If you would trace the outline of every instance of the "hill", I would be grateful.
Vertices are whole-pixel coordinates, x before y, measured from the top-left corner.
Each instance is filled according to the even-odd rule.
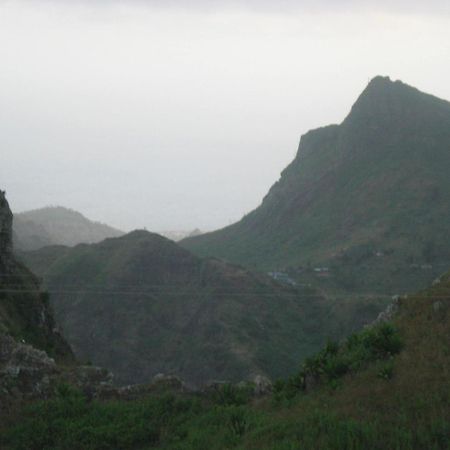
[[[372,80],[353,106],[350,113],[340,125],[333,125],[311,131],[302,136],[296,158],[282,173],[280,179],[272,187],[260,206],[236,223],[223,229],[181,241],[181,245],[201,256],[215,256],[261,270],[290,270],[294,275],[302,272],[298,279],[308,279],[335,290],[392,293],[405,292],[424,287],[450,266],[450,253],[448,224],[450,220],[450,179],[447,174],[450,167],[450,103],[419,91],[399,81],[393,82],[388,78],[377,77]],[[327,281],[318,280],[313,270],[326,268]]]
[[[378,450],[387,449],[410,450],[447,450],[450,445],[449,373],[450,367],[450,273],[428,290],[399,299],[396,313],[390,317],[391,322],[382,322],[349,337],[338,345],[330,342],[318,353],[305,362],[298,374],[275,383],[273,393],[255,397],[254,385],[238,386],[225,385],[209,392],[185,393],[165,391],[130,401],[89,401],[79,393],[66,391],[54,399],[32,405],[6,430],[0,443],[7,449],[38,448],[88,448],[93,450],[107,448],[194,450],[224,449],[249,450],[285,450],[292,449],[319,450]]]
[[[15,214],[14,219],[14,233],[15,247],[19,250],[24,251],[33,250],[51,245],[61,245],[72,246],[82,243],[95,243],[109,237],[117,237],[123,235],[123,232],[101,223],[91,221],[78,212],[62,207],[47,207],[45,208]]]
[[[349,323],[341,324],[331,312],[338,308],[337,302],[327,300],[309,288],[281,284],[266,275],[251,272],[241,267],[227,264],[220,260],[199,258],[166,238],[144,231],[136,231],[122,237],[109,239],[97,244],[72,247],[50,247],[25,254],[25,262],[43,278],[50,293],[57,320],[62,326],[77,356],[113,371],[119,384],[145,382],[160,372],[174,374],[197,386],[208,381],[225,379],[235,381],[251,378],[259,374],[273,377],[294,371],[299,361],[319,347],[328,336],[340,336],[374,317],[383,302],[377,300],[354,309],[351,305],[346,309]]]

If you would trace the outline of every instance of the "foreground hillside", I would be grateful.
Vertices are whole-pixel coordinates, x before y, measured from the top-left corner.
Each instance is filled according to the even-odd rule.
[[[81,214],[73,210],[61,207],[48,207],[15,214],[14,221],[14,232],[15,246],[17,250],[26,251],[33,250],[51,245],[61,245],[72,246],[82,243],[95,243],[109,237],[117,237],[122,235],[122,232],[107,225],[89,220]]]
[[[368,85],[342,123],[310,131],[302,137],[296,158],[282,173],[279,181],[273,185],[260,206],[237,223],[221,230],[184,240],[181,244],[198,255],[220,257],[249,267],[266,270],[288,269],[301,280],[305,277],[314,280],[310,275],[313,268],[327,268],[325,286],[347,291],[397,293],[424,287],[450,266],[449,241],[450,205],[450,103],[419,91],[399,81],[393,82],[387,78],[376,77]]]
[[[147,382],[159,372],[178,375],[190,384],[197,385],[213,380],[239,380],[252,378],[257,375],[273,377],[294,371],[299,361],[319,347],[330,334],[341,332],[331,322],[328,316],[331,304],[312,290],[280,284],[266,275],[254,273],[240,267],[227,264],[219,260],[199,258],[166,238],[144,231],[136,231],[122,237],[108,239],[98,244],[77,246],[73,248],[50,247],[26,254],[26,262],[37,274],[42,276],[49,291],[56,316],[77,356],[111,370],[118,384]],[[374,303],[351,326],[356,326],[376,314],[379,303]]]
[[[11,420],[9,427],[3,434],[3,448],[10,449],[48,448],[67,449],[135,449],[220,450],[224,449],[257,450],[386,450],[447,450],[450,443],[450,274],[429,289],[398,301],[398,310],[391,323],[382,323],[350,337],[339,345],[328,343],[321,352],[307,360],[298,374],[275,384],[273,394],[262,397],[252,397],[253,386],[236,387],[225,385],[210,392],[187,393],[168,391],[127,402],[113,401],[89,401],[81,394],[64,387],[55,399],[33,405]]]

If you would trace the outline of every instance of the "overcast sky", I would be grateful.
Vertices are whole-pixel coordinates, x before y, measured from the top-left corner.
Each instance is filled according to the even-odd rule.
[[[14,212],[53,204],[75,208],[89,217],[126,230],[145,227],[155,231],[199,228],[207,230],[227,225],[258,205],[283,168],[294,158],[300,136],[309,129],[342,121],[368,80],[379,73],[450,100],[450,1],[335,1],[253,0],[245,1],[193,0],[186,2],[172,0],[0,1],[0,188],[6,190]]]

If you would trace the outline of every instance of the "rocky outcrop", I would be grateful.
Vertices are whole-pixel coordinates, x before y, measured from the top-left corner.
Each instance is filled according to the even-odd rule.
[[[15,340],[29,344],[35,347],[48,352],[54,358],[74,359],[70,348],[63,338],[58,327],[56,326],[49,303],[47,294],[41,291],[39,280],[26,268],[15,259],[13,252],[13,241],[12,237],[13,217],[5,196],[5,192],[0,191],[0,333],[12,336]]]
[[[7,269],[7,265],[11,257],[12,249],[12,225],[13,217],[5,196],[5,192],[0,190],[0,271]]]
[[[69,366],[75,362],[71,349],[64,339],[55,323],[48,299],[48,295],[41,291],[39,281],[32,273],[16,260],[13,254],[12,233],[13,216],[3,191],[0,191],[0,395],[1,413],[7,414],[10,406],[32,398],[44,398],[51,394],[61,379],[62,371],[58,365],[58,361],[62,361]]]
[[[44,399],[53,396],[62,383],[68,383],[76,387],[90,397],[102,397],[104,392],[111,392],[112,388],[112,374],[106,370],[98,367],[69,365],[65,366],[58,365],[45,351],[39,350],[30,345],[20,342],[7,335],[0,335],[0,420],[9,414],[11,410],[24,402],[36,399]]]
[[[379,314],[375,320],[366,327],[373,327],[382,323],[390,322],[394,318],[398,311],[400,303],[401,297],[397,295],[392,297],[391,303],[387,305],[387,307],[381,312]],[[407,298],[407,296],[404,297]]]
[[[49,357],[46,352],[36,349],[30,345],[18,342],[8,335],[0,335],[0,397],[4,401],[8,398],[11,400],[21,400],[26,398],[45,397],[49,395],[51,391],[51,379],[54,378],[58,371],[55,360]]]

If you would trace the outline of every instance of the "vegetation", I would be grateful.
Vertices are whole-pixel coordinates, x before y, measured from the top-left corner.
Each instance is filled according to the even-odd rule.
[[[282,173],[279,181],[274,184],[260,206],[236,223],[221,230],[181,241],[182,245],[200,256],[216,256],[256,269],[268,271],[278,268],[292,268],[297,281],[312,283],[334,293],[335,291],[397,294],[426,287],[432,280],[449,267],[448,224],[450,220],[450,180],[448,176],[450,131],[450,103],[420,92],[404,84],[377,76],[366,88],[343,123],[311,131],[302,137],[297,156]],[[324,277],[311,269],[329,267],[329,276]]]
[[[285,381],[279,380],[275,385],[275,392],[278,398],[285,396],[288,398],[296,394],[300,391],[304,391],[325,383],[332,387],[338,386],[337,381],[348,374],[353,374],[359,371],[369,363],[388,359],[399,353],[404,345],[396,328],[388,323],[383,323],[377,326],[369,328],[361,332],[353,334],[340,345],[335,342],[329,341],[321,351],[305,360],[299,373]],[[391,359],[381,367],[378,375],[386,380],[392,378],[393,367]]]
[[[31,268],[44,277],[56,316],[78,357],[111,370],[119,384],[147,382],[158,372],[177,374],[189,384],[198,385],[213,380],[239,381],[260,374],[275,377],[294,373],[302,359],[318,350],[328,337],[340,337],[362,322],[356,320],[344,327],[337,326],[336,317],[327,316],[333,303],[307,287],[285,286],[266,276],[214,259],[202,259],[161,236],[144,231],[137,231],[119,238],[108,239],[99,244],[79,245],[74,248],[54,247],[28,253],[25,260]],[[363,320],[373,319],[381,307],[379,302],[376,309],[360,315]]]
[[[226,385],[208,393],[186,394],[163,393],[135,401],[89,401],[80,393],[63,386],[55,399],[32,404],[4,429],[0,445],[6,449],[148,449],[152,448],[186,450],[234,449],[249,450],[332,450],[381,450],[388,449],[411,450],[447,450],[450,445],[450,384],[448,378],[450,367],[450,275],[430,289],[401,301],[399,312],[392,323],[382,324],[353,335],[339,345],[331,342],[305,363],[297,375],[297,380],[304,381],[306,375],[314,375],[321,381],[305,390],[305,382],[299,382],[294,390],[293,378],[276,384],[275,391],[271,396],[256,398],[249,396],[249,386],[239,387]]]

